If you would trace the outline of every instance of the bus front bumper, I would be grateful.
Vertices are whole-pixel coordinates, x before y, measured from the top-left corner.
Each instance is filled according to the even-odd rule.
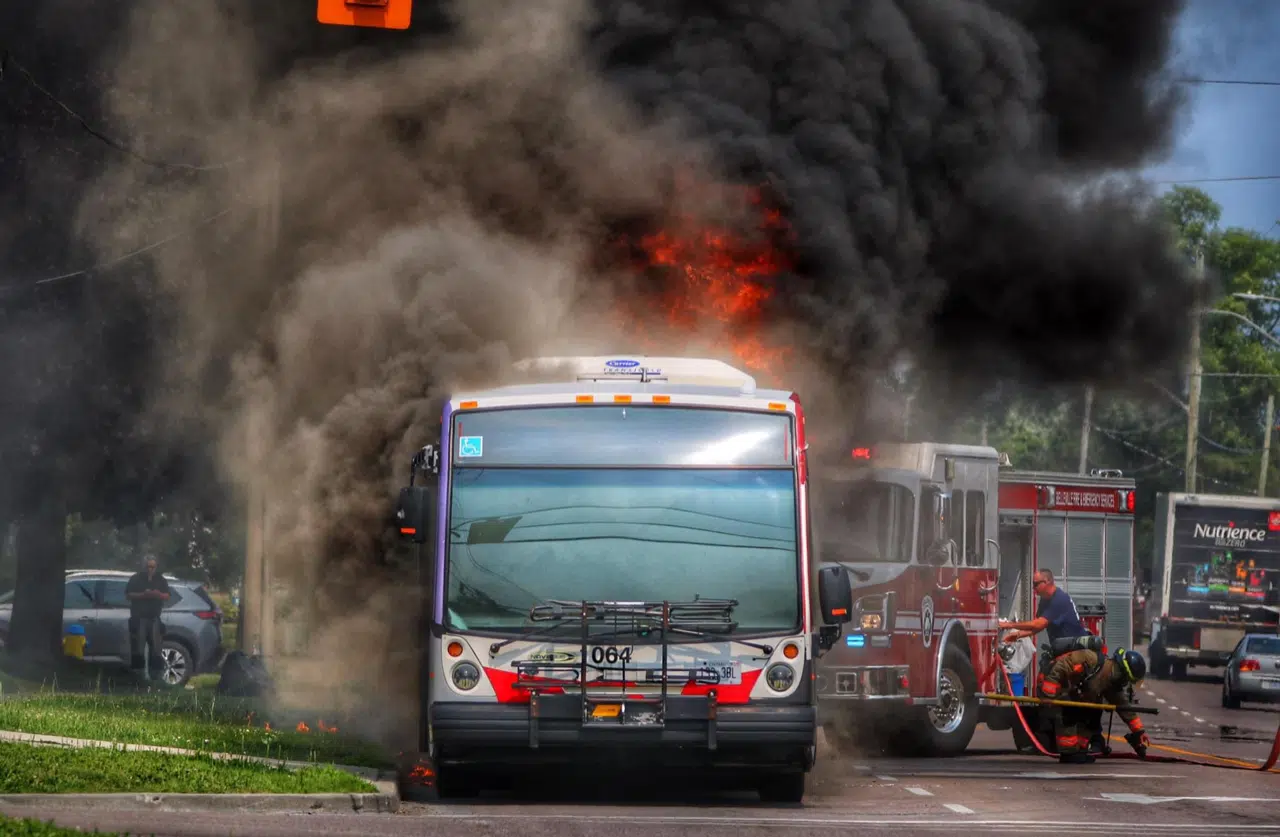
[[[616,748],[630,746],[665,749],[676,748],[728,754],[746,749],[763,749],[791,753],[816,746],[816,708],[810,704],[783,704],[715,705],[701,697],[668,697],[662,719],[654,717],[655,705],[628,703],[625,711],[638,722],[624,722],[622,718],[588,718],[580,697],[569,695],[542,695],[534,705],[460,702],[435,702],[430,709],[431,733],[434,746],[444,750],[499,749],[513,750]],[[647,721],[640,716],[651,713]]]

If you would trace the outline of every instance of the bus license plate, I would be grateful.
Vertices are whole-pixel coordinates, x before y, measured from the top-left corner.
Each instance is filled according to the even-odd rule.
[[[1262,684],[1263,689],[1270,690],[1280,690],[1280,681],[1274,680],[1270,680],[1266,681],[1263,681]]]
[[[739,685],[741,681],[741,671],[740,664],[736,662],[720,661],[700,661],[696,662],[696,669],[712,676],[704,678],[710,681],[718,677],[717,685]]]

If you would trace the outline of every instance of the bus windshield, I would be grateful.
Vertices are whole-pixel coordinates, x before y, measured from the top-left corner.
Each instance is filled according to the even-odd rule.
[[[801,622],[795,473],[783,448],[789,429],[788,416],[663,408],[586,408],[505,410],[464,416],[464,433],[484,437],[479,456],[457,457],[452,469],[447,550],[447,621],[454,629],[505,632],[527,628],[530,608],[547,600],[652,602],[734,598],[737,634],[791,631]],[[770,450],[753,454],[724,443],[753,430]],[[559,450],[561,462],[530,463],[542,447]],[[635,435],[628,446],[606,437],[611,425],[615,436]],[[520,436],[538,435],[536,442],[519,445]],[[567,444],[575,439],[604,444]],[[671,459],[700,467],[677,467]]]

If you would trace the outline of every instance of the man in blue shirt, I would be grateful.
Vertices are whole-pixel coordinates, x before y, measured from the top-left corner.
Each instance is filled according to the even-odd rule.
[[[1050,644],[1060,639],[1087,636],[1091,634],[1083,625],[1074,602],[1066,592],[1055,586],[1053,573],[1046,569],[1039,569],[1034,576],[1033,589],[1040,598],[1034,620],[1020,622],[1001,620],[999,624],[1001,629],[1012,629],[1013,633],[1006,634],[1003,641],[1007,643],[1026,637],[1033,637],[1041,631],[1046,631]]]
[[[1033,637],[1041,631],[1047,632],[1050,648],[1056,641],[1093,635],[1083,624],[1074,602],[1066,592],[1055,586],[1053,573],[1045,568],[1036,572],[1032,586],[1040,600],[1034,620],[1020,622],[1000,620],[1000,628],[1013,630],[1002,640],[1007,643],[1026,637]],[[1080,724],[1090,729],[1091,737],[1088,751],[1090,755],[1107,751],[1106,741],[1101,732],[1101,710],[1077,710],[1071,714],[1079,719]]]

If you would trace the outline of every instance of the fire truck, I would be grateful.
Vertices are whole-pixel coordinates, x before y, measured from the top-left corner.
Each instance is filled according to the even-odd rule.
[[[1050,569],[1058,585],[1072,596],[1085,624],[1111,647],[1131,644],[1134,482],[1113,471],[1096,471],[1087,476],[1014,470],[1007,456],[990,447],[932,443],[897,443],[853,448],[844,466],[814,470],[815,557],[823,566],[835,563],[848,569],[853,587],[853,613],[847,630],[815,667],[820,717],[827,740],[838,748],[873,737],[883,747],[903,754],[955,755],[965,751],[980,721],[995,729],[1009,729],[1015,721],[1008,705],[982,697],[994,692],[1026,694],[1034,687],[1034,662],[1007,678],[998,653],[1000,619],[1024,620],[1035,616],[1031,578],[1038,569]]]
[[[671,767],[682,762],[706,770],[739,771],[767,801],[800,802],[816,753],[817,720],[811,669],[816,652],[835,641],[852,610],[852,585],[843,566],[815,572],[811,562],[805,424],[799,397],[791,391],[758,389],[753,377],[717,360],[625,356],[538,358],[520,366],[549,380],[454,394],[443,408],[439,445],[429,444],[416,457],[397,512],[401,533],[425,550],[429,608],[424,641],[421,750],[442,796],[469,796],[488,773],[507,766],[587,762],[596,757]],[[815,631],[810,602],[819,600],[822,625]]]

